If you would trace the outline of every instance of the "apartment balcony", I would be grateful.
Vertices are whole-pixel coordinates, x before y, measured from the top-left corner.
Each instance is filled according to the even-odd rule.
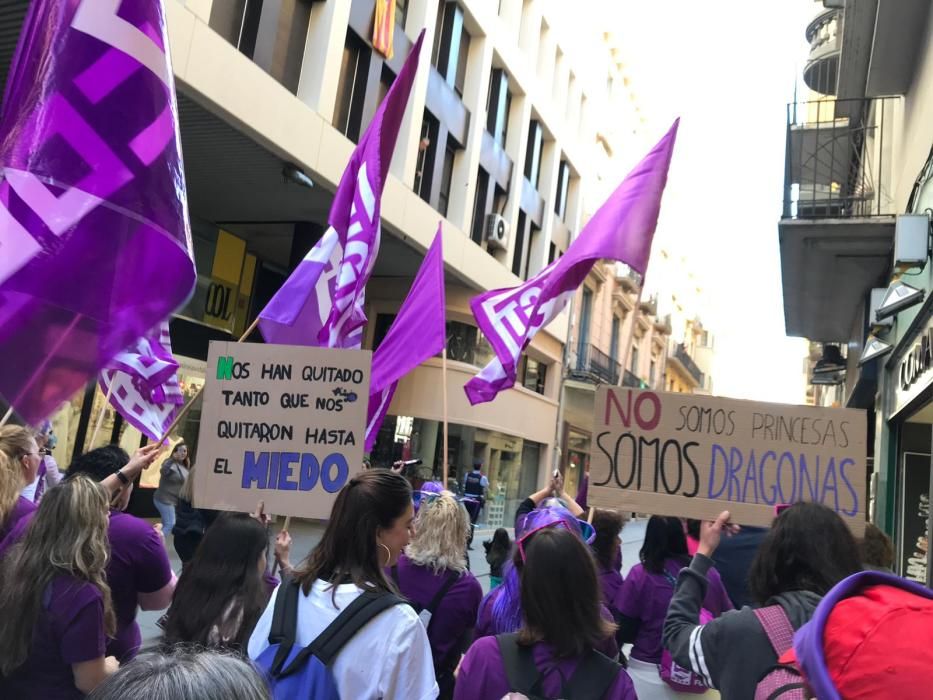
[[[893,239],[896,210],[892,196],[891,163],[885,158],[893,141],[895,98],[846,100],[820,100],[788,104],[783,212],[779,227],[786,333],[826,342],[847,340],[859,301],[887,270]]]
[[[625,264],[620,262],[616,262],[614,272],[616,282],[626,293],[637,293],[641,280],[640,275]]]
[[[640,303],[640,310],[642,314],[649,316],[656,316],[658,308],[658,299],[656,295],[647,299],[643,299]]]
[[[803,72],[804,81],[811,89],[823,95],[836,95],[837,81],[842,40],[841,24],[843,12],[839,9],[825,9],[821,8],[821,12],[811,21],[806,31],[806,37],[810,47],[808,59]]]
[[[642,389],[649,388],[648,384],[642,380],[637,375],[626,369],[623,374],[622,382],[622,386]]]
[[[666,314],[665,316],[656,318],[654,322],[654,330],[658,333],[665,335],[670,335],[672,332],[672,319],[671,314]]]
[[[679,343],[674,345],[668,359],[669,366],[679,370],[680,373],[694,382],[694,388],[702,387],[704,383],[704,375],[690,355],[683,343]]]
[[[613,385],[618,385],[621,374],[621,364],[616,360],[592,345],[584,345],[578,354],[576,363],[570,373],[572,378],[597,383],[603,383]]]

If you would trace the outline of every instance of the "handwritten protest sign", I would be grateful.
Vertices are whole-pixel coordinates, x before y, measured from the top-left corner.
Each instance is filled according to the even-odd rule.
[[[195,471],[195,505],[199,507],[250,512],[264,499],[266,512],[310,518],[327,518],[338,491],[361,468],[371,360],[371,353],[367,351],[226,342],[210,342]]]
[[[837,511],[857,534],[864,530],[867,420],[863,410],[807,407],[603,386],[597,390],[590,478],[590,504],[632,511],[712,520],[724,509],[731,510],[733,522],[750,525],[768,525],[774,518],[776,505],[804,500],[820,502]]]

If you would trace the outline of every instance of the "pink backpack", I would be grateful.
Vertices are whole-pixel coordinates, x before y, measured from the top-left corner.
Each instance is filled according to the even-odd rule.
[[[662,651],[661,661],[658,667],[659,674],[662,680],[675,691],[684,693],[697,694],[705,693],[709,688],[702,677],[687,669],[676,664],[668,650],[665,647]],[[714,619],[713,613],[702,607],[699,614],[699,625],[705,625]],[[665,569],[664,574],[669,583],[676,587],[676,579]]]
[[[794,666],[779,663],[766,671],[756,686],[754,700],[807,700],[806,684],[801,674]],[[794,638],[794,630],[782,606],[772,605],[754,611],[779,660],[793,646]]]

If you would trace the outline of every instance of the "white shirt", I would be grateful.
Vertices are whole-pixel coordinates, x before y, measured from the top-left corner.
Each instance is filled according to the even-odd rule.
[[[332,670],[340,696],[357,700],[432,700],[440,694],[435,678],[432,654],[425,629],[413,609],[407,605],[396,605],[379,614],[356,633],[337,655]],[[328,582],[316,580],[308,597],[301,593],[298,603],[297,645],[308,646],[336,618],[339,613],[363,592],[354,583],[336,586],[336,608],[332,598],[334,591]],[[264,612],[258,621],[248,643],[248,656],[255,660],[267,648],[278,587],[273,594]]]

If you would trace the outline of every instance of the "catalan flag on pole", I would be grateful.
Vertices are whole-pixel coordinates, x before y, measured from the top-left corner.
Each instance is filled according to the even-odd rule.
[[[395,0],[376,0],[375,6],[374,25],[372,43],[373,47],[388,59],[392,59],[394,54],[393,43],[396,4]]]

